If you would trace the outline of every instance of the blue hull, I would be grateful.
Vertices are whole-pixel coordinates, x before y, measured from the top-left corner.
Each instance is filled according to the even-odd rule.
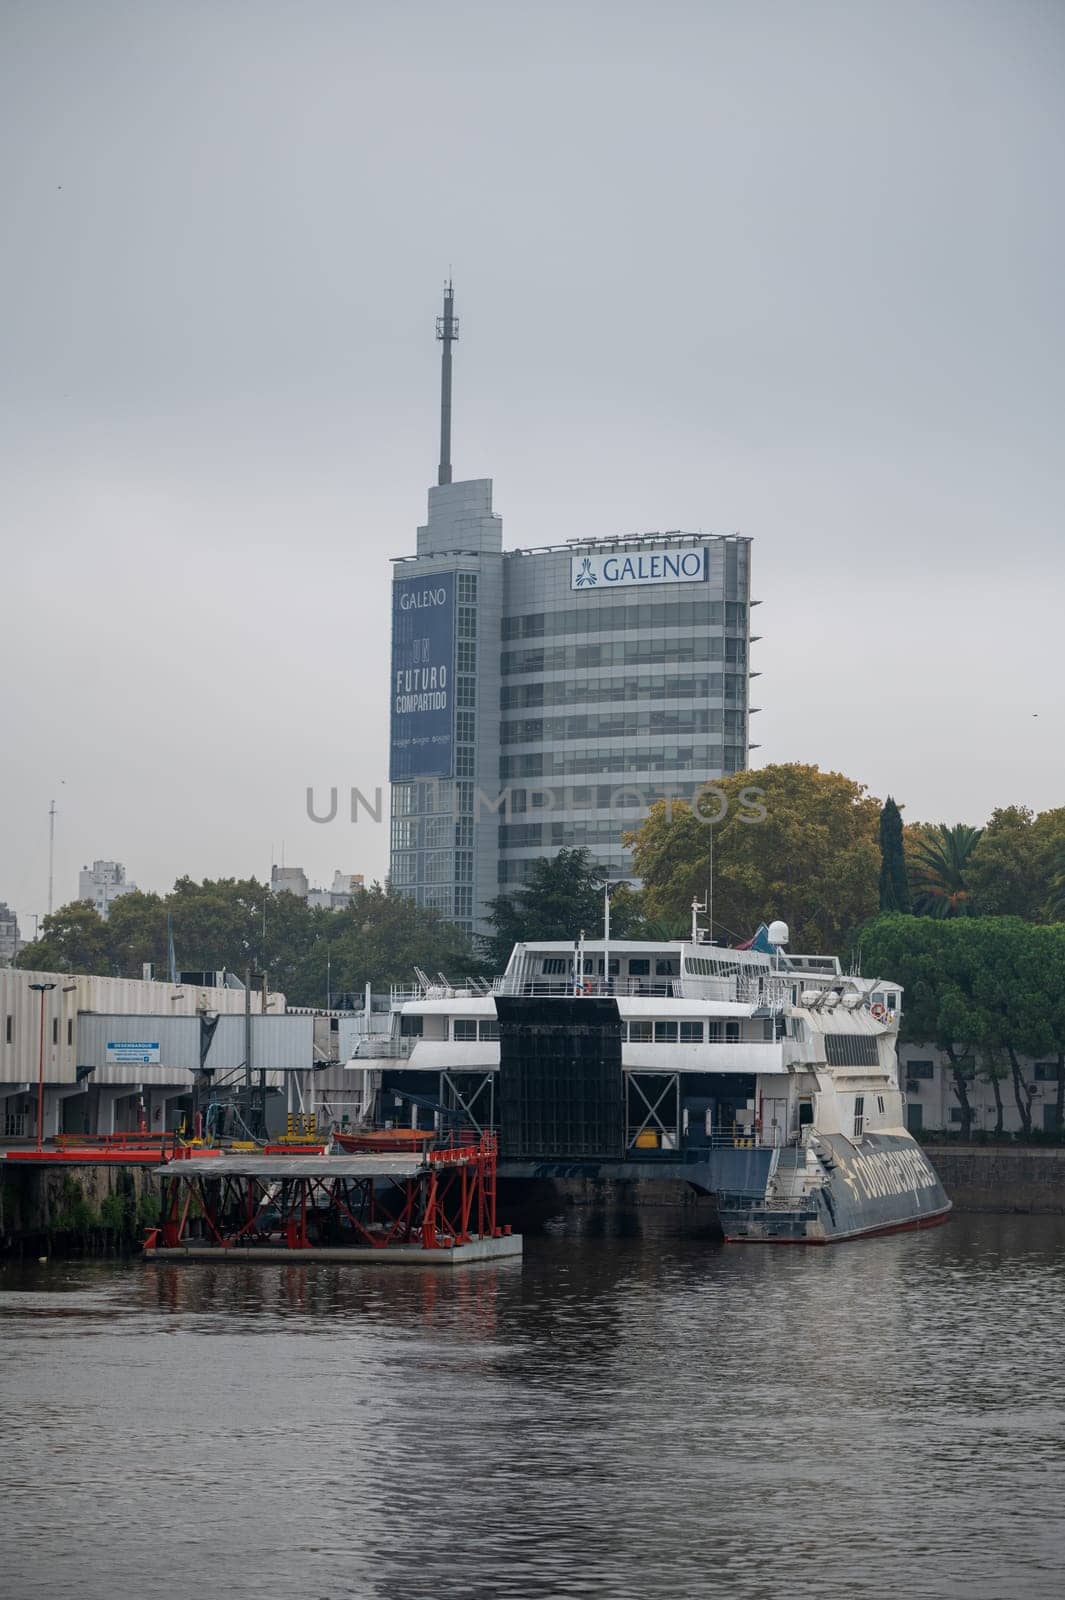
[[[841,1135],[818,1135],[814,1143],[824,1181],[800,1201],[769,1201],[763,1196],[718,1193],[718,1211],[726,1241],[740,1242],[825,1244],[897,1231],[929,1227],[948,1220],[952,1206],[928,1158],[908,1134],[868,1134],[856,1144]]]

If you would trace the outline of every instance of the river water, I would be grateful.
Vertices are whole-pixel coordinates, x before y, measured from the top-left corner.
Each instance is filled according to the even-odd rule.
[[[673,1240],[529,1240],[526,1261],[461,1269],[57,1263],[0,1268],[0,1589],[7,1600],[190,1600],[194,1599],[381,1600],[746,1597],[1056,1597],[1065,1592],[1065,1384],[1065,1219],[962,1217],[935,1231],[821,1249],[728,1246]]]

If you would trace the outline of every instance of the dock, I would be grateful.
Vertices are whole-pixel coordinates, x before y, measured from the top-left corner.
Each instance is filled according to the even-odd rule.
[[[144,1244],[144,1259],[167,1261],[320,1261],[449,1266],[522,1255],[522,1238],[496,1221],[496,1137],[486,1132],[473,1142],[407,1151],[358,1151],[335,1155],[253,1151],[237,1153],[188,1148],[154,1171],[162,1186],[161,1220]]]

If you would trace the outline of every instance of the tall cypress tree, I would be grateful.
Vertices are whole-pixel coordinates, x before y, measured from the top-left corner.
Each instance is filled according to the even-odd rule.
[[[879,837],[881,856],[881,867],[879,885],[880,907],[882,912],[894,911],[908,914],[911,910],[911,901],[903,847],[903,830],[900,810],[893,798],[889,796],[882,807],[879,825]]]

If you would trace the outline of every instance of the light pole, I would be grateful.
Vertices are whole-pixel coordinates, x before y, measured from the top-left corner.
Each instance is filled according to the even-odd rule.
[[[30,990],[40,994],[39,1062],[39,1071],[36,1128],[36,1146],[38,1154],[42,1151],[43,1135],[44,1073],[43,1057],[44,1045],[44,1015],[45,993],[56,988],[55,982],[29,984]]]
[[[603,908],[604,942],[603,993],[608,994],[612,992],[610,981],[610,889],[625,883],[632,883],[629,879],[608,880],[604,879],[602,884],[604,897]]]

